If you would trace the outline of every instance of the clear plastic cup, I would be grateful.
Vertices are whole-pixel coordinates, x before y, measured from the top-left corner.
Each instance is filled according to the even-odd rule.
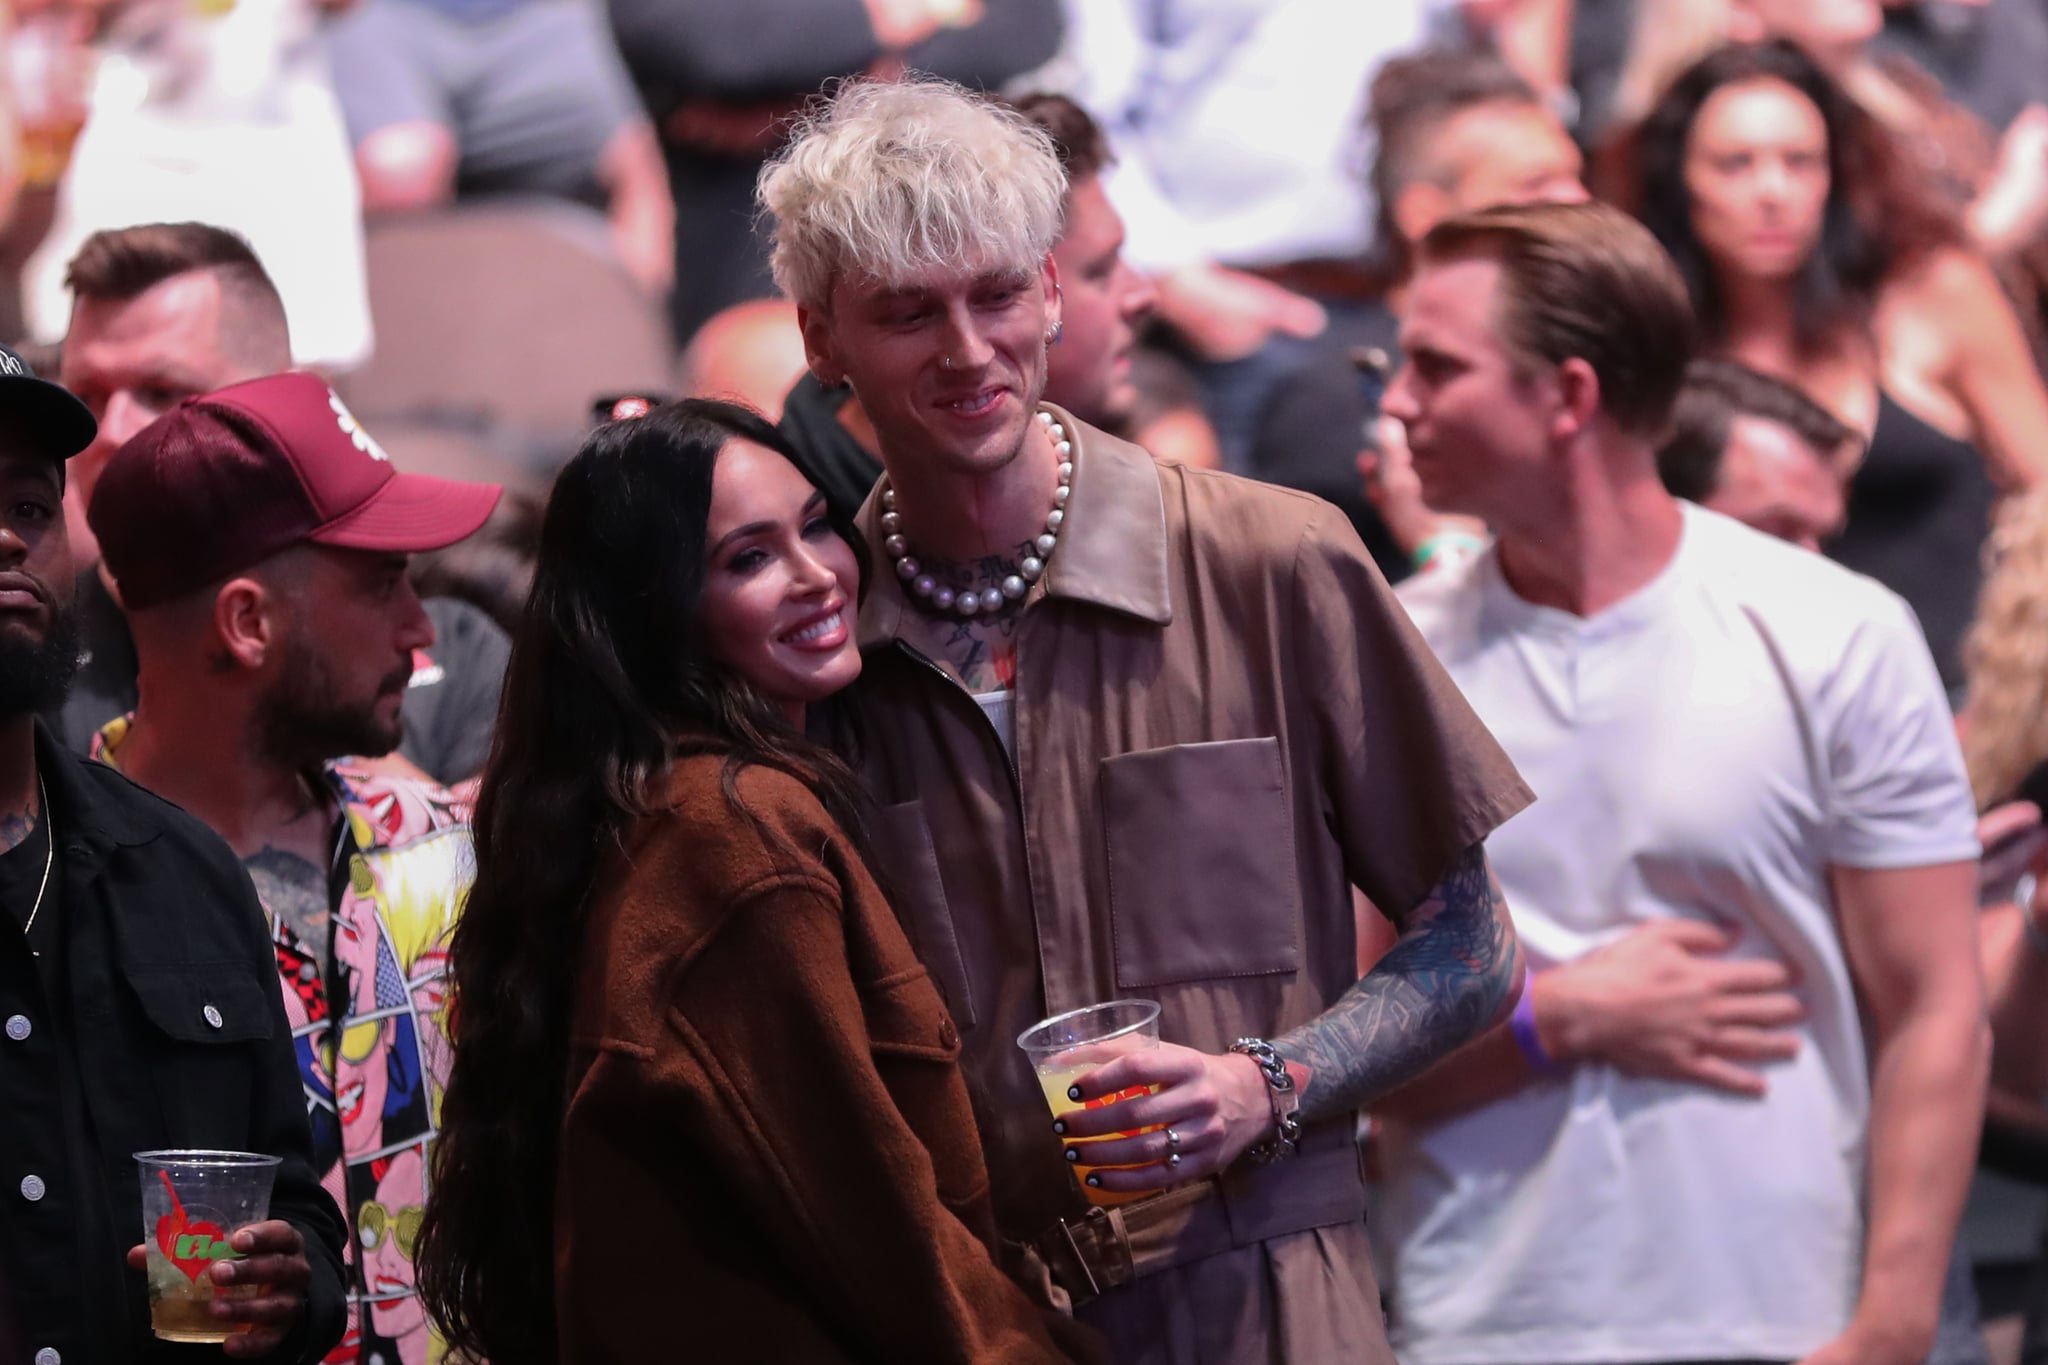
[[[1137,1086],[1082,1102],[1067,1093],[1075,1081],[1109,1062],[1136,1050],[1158,1046],[1159,1003],[1150,1000],[1126,999],[1096,1004],[1047,1018],[1021,1033],[1016,1042],[1031,1060],[1047,1103],[1055,1118],[1083,1109],[1092,1109],[1156,1091],[1157,1086]],[[1111,1192],[1089,1187],[1084,1178],[1097,1167],[1078,1161],[1071,1164],[1084,1196],[1092,1203],[1105,1206],[1130,1202],[1145,1195]],[[1102,1141],[1106,1138],[1067,1139],[1067,1146],[1085,1150],[1086,1143]],[[1111,1135],[1126,1138],[1149,1128]]]
[[[140,1173],[145,1248],[152,1327],[157,1338],[181,1342],[219,1343],[249,1327],[214,1317],[210,1310],[215,1295],[253,1297],[259,1286],[217,1286],[209,1270],[217,1260],[240,1258],[227,1241],[236,1230],[266,1220],[279,1157],[230,1151],[164,1150],[134,1153]]]

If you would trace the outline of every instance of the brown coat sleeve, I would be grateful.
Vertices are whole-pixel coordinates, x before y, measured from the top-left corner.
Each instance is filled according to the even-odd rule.
[[[1322,506],[1306,526],[1297,553],[1294,579],[1299,678],[1312,681],[1322,786],[1332,806],[1326,813],[1344,847],[1349,878],[1390,918],[1398,921],[1447,873],[1453,860],[1534,799],[1521,777],[1414,627],[1343,516]]]
[[[907,946],[869,940],[869,930],[900,935],[882,903],[856,903],[819,867],[767,875],[742,893],[673,979],[658,1044],[633,1066],[638,1091],[628,1108],[650,1133],[672,1135],[669,1160],[645,1173],[650,1181],[697,1185],[697,1190],[648,1191],[647,1209],[701,1207],[706,1189],[747,1228],[793,1308],[818,1320],[815,1326],[763,1324],[763,1341],[829,1338],[855,1359],[1025,1363],[1066,1361],[1048,1333],[1048,1316],[995,1266],[984,1244],[953,1209],[986,1214],[986,1181],[957,1060],[958,1045],[932,983]],[[574,1306],[580,1274],[569,1269],[564,1315],[624,1340],[689,1342],[694,1329],[674,1323],[674,1303],[649,1302],[636,1309],[667,1324],[620,1325],[617,1286],[593,1265],[587,1288],[604,1306],[585,1314]],[[639,861],[636,883],[684,874],[658,855]],[[928,1150],[926,1140],[943,1130],[971,1162]],[[660,1248],[660,1230],[648,1230],[643,1242]],[[923,1120],[914,1128],[905,1104]]]

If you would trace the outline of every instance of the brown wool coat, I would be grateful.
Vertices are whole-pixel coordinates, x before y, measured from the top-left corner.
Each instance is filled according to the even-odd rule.
[[[721,790],[718,756],[681,759],[669,775],[669,808],[642,821],[599,881],[580,972],[556,1199],[556,1286],[563,1362],[1060,1362],[1091,1351],[1080,1328],[1032,1301],[992,1263],[988,1180],[958,1059],[959,1037],[932,982],[843,832],[800,782],[760,767],[741,773],[737,791],[759,825],[732,809]]]

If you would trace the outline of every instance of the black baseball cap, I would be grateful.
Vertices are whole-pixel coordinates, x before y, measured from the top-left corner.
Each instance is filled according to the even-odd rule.
[[[0,345],[0,431],[61,463],[89,447],[97,433],[97,422],[79,398],[56,383],[37,377],[31,368],[17,353]]]

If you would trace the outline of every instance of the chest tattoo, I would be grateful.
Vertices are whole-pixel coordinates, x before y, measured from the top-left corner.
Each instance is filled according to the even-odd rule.
[[[325,871],[293,852],[273,847],[267,847],[242,860],[266,909],[291,928],[317,961],[326,961],[330,932],[330,912]]]
[[[0,815],[0,853],[8,852],[27,840],[34,830],[37,820],[32,812],[24,810]]]
[[[990,619],[944,619],[937,623],[945,657],[969,691],[979,694],[1013,688],[1017,664],[1016,641],[1021,611],[1014,608]],[[938,563],[928,566],[936,579],[958,591],[985,591],[998,586],[1004,578],[1017,573],[1017,562],[1035,550],[1029,542],[1019,544],[1009,556],[986,556],[965,564]],[[1032,597],[1041,591],[1034,585]]]

